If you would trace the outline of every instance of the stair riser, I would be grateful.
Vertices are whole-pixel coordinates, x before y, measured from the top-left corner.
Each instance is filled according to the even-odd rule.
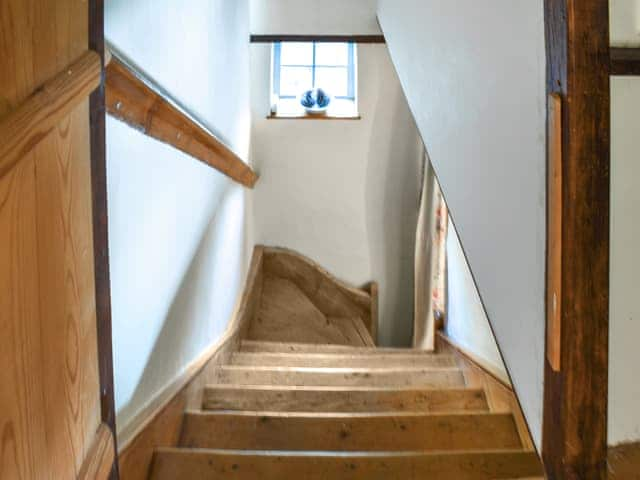
[[[189,448],[265,450],[354,451],[405,451],[501,449],[521,448],[522,446],[513,417],[509,414],[429,415],[339,416],[281,415],[192,413],[185,416],[181,446]]]
[[[355,368],[391,368],[396,367],[401,368],[405,367],[410,368],[456,368],[457,364],[454,356],[444,355],[384,355],[366,354],[362,355],[334,354],[288,354],[266,353],[248,353],[242,352],[233,354],[231,361],[232,365],[247,366],[266,366],[336,368],[344,367]]]
[[[274,453],[258,455],[199,451],[181,451],[173,450],[161,450],[156,454],[151,476],[152,480],[173,480],[177,479],[204,480],[274,480],[293,479],[316,480],[407,480],[411,479],[448,480],[494,480],[541,476],[540,465],[535,453],[527,452],[505,452],[428,455],[379,456],[309,455],[293,456]]]
[[[203,400],[203,409],[222,410],[276,411],[280,412],[295,411],[320,412],[398,412],[402,411],[427,412],[488,411],[488,405],[484,392],[480,390],[465,389],[453,390],[361,390],[348,389],[338,390],[303,389],[306,387],[291,387],[290,391],[283,388],[272,389],[255,387],[237,388],[217,388],[213,387],[205,390]]]
[[[407,371],[401,370],[361,372],[310,371],[285,369],[256,369],[251,367],[241,368],[235,368],[223,367],[217,371],[217,383],[251,385],[343,386],[400,387],[447,388],[465,387],[465,380],[462,373],[458,370],[454,369]]]

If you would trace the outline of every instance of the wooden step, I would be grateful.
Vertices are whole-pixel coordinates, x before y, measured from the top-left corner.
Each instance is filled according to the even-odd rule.
[[[238,366],[230,365],[220,366],[216,371],[216,383],[247,385],[280,385],[315,386],[364,386],[446,388],[465,387],[465,380],[461,370],[452,368],[431,369],[419,368],[385,368],[365,369],[331,368]]]
[[[368,368],[417,367],[449,367],[454,368],[458,366],[455,356],[426,353],[420,355],[412,354],[389,354],[370,352],[354,354],[326,353],[278,353],[234,352],[231,358],[231,364],[246,366],[279,366],[302,367],[323,367],[334,368],[338,367],[361,368]]]
[[[164,448],[158,450],[155,455],[150,478],[154,480],[173,480],[177,479],[204,480],[287,480],[291,479],[322,480],[489,480],[524,478],[543,475],[536,453],[519,451],[496,451],[448,453],[442,452],[420,453],[413,452],[401,453],[380,452],[375,453],[287,452],[199,450]]]
[[[368,354],[372,353],[393,354],[409,354],[423,355],[426,353],[432,353],[423,350],[407,348],[379,347],[355,346],[331,344],[319,344],[280,342],[267,341],[242,340],[240,344],[239,350],[243,352],[266,353],[317,353]]]
[[[402,411],[425,412],[488,411],[488,405],[484,390],[480,389],[448,389],[436,390],[409,388],[361,387],[323,387],[229,385],[219,384],[206,388],[203,395],[203,408],[211,410],[290,411],[321,412],[391,412]]]
[[[191,448],[267,450],[350,451],[406,451],[501,449],[522,448],[522,443],[512,414],[488,413],[436,414],[394,413],[365,413],[361,414],[254,412],[187,412],[184,417],[180,446]]]

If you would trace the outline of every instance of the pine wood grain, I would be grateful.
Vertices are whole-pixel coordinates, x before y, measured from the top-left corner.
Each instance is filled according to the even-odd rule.
[[[96,436],[78,475],[76,480],[105,480],[109,477],[115,458],[114,439],[110,429],[107,425],[102,423],[97,431]]]
[[[234,352],[230,361],[231,365],[248,366],[264,366],[338,368],[347,366],[351,368],[364,368],[421,367],[445,367],[455,368],[457,364],[456,357],[450,355],[426,353],[422,354],[397,354],[371,353],[367,354],[313,353],[300,354],[296,353],[270,353],[248,352]]]
[[[64,118],[81,102],[86,100],[89,95],[100,83],[101,65],[99,56],[94,52],[88,51],[37,90],[17,108],[13,111],[4,115],[0,122],[0,178],[6,174],[31,148],[40,141]]]
[[[287,385],[310,386],[371,386],[441,388],[461,387],[465,386],[464,376],[460,370],[443,368],[435,369],[413,368],[356,369],[342,368],[267,367],[247,367],[226,365],[218,368],[216,377],[218,383],[250,385]]]
[[[410,453],[342,454],[332,453],[254,452],[175,449],[162,449],[156,455],[151,476],[151,480],[173,480],[179,478],[218,480],[228,479],[241,480],[275,480],[303,478],[307,480],[413,480],[423,479],[438,480],[493,480],[535,476],[540,476],[540,464],[535,454],[528,452],[500,451],[469,453],[436,453],[430,454]]]
[[[317,412],[447,412],[470,411],[488,411],[488,405],[483,389],[444,389],[440,390],[408,388],[366,387],[325,387],[229,385],[219,384],[207,387],[204,393],[202,406],[204,410],[255,411],[294,411]]]
[[[438,450],[443,451],[501,449],[520,448],[521,442],[512,415],[491,413],[417,414],[412,412],[378,413],[321,413],[273,412],[188,412],[185,416],[180,446],[188,448],[261,450],[354,451],[421,451]]]

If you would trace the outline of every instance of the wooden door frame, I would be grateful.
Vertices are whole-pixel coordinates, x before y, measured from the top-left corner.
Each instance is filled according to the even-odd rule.
[[[112,327],[109,262],[107,197],[105,93],[104,0],[90,0],[88,20],[89,26],[89,48],[99,54],[103,65],[100,86],[90,95],[90,136],[94,257],[96,300],[96,311],[100,389],[101,420],[111,428],[114,443],[115,459],[110,476],[110,480],[119,479],[116,433],[116,416],[114,396],[114,381],[112,343]]]
[[[560,288],[558,303],[560,323],[558,345],[560,350],[559,369],[554,370],[549,360],[545,361],[544,409],[542,454],[549,480],[604,480],[606,476],[607,431],[608,347],[609,284],[609,223],[610,115],[609,64],[609,0],[545,0],[545,22],[547,61],[547,94],[558,94],[561,100],[561,190],[558,205],[550,196],[548,200],[548,216],[555,208],[562,219],[558,238],[548,238],[548,244],[560,241],[562,254],[556,265],[547,248],[547,271],[558,267]],[[547,354],[551,342],[547,339]],[[548,299],[555,292],[548,291]]]

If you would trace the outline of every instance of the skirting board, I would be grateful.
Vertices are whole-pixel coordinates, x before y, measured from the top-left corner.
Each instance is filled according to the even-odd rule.
[[[461,345],[454,340],[447,336],[444,332],[441,331],[437,333],[443,341],[444,341],[460,352],[460,353],[468,358],[474,363],[505,386],[511,389],[513,388],[507,374],[501,371],[495,366],[491,364],[482,358]]]

